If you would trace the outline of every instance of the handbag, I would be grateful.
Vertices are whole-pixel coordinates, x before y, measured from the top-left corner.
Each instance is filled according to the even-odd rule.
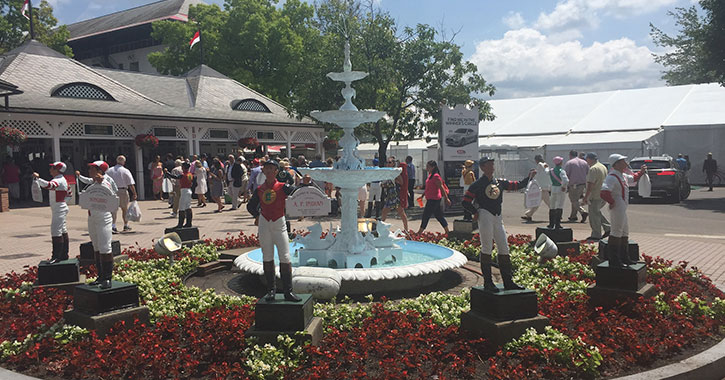
[[[541,187],[536,180],[531,180],[528,184],[525,193],[525,208],[529,209],[537,207],[541,204],[542,196],[542,191]]]
[[[650,197],[652,188],[651,182],[650,178],[647,173],[646,173],[641,176],[641,177],[638,182],[638,195],[641,197]]]
[[[31,188],[31,193],[33,201],[36,202],[42,203],[43,201],[43,197],[42,190],[40,186],[40,184],[37,180],[33,180],[33,182]]]
[[[126,216],[127,216],[128,220],[135,222],[137,222],[141,220],[141,211],[137,201],[132,201],[129,205]]]

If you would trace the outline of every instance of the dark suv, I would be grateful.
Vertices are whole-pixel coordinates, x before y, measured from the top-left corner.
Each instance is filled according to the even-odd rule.
[[[673,158],[669,156],[653,156],[651,157],[639,157],[633,158],[630,162],[630,166],[635,173],[643,164],[647,166],[647,174],[649,175],[652,187],[651,195],[665,197],[675,204],[687,198],[690,194],[690,185],[687,176],[687,172],[678,168],[677,164]],[[634,200],[639,198],[635,185],[630,188],[630,200]]]

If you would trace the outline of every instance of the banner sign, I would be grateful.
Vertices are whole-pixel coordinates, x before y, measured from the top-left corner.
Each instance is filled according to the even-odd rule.
[[[479,129],[478,125],[479,121],[478,108],[469,109],[464,105],[460,105],[453,109],[445,106],[442,109],[441,144],[443,161],[459,161],[472,160],[476,161],[479,157],[478,141]]]
[[[91,211],[106,212],[114,212],[119,206],[119,198],[114,194],[112,190],[100,184],[95,183],[90,186],[80,193],[79,200],[79,204],[82,209],[86,209]]]
[[[296,217],[303,216],[327,216],[331,211],[331,199],[327,197],[324,193],[314,186],[303,187],[297,188],[292,195],[285,200],[286,204],[286,215]]]

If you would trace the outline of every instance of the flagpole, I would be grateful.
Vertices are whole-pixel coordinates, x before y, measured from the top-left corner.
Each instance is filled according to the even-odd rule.
[[[202,32],[201,23],[199,20],[198,25],[199,35],[200,55],[200,66],[204,64],[203,46],[204,42],[202,38]]]
[[[28,7],[30,27],[30,32],[31,40],[35,40],[34,28],[33,17],[33,13],[32,0],[28,0]]]

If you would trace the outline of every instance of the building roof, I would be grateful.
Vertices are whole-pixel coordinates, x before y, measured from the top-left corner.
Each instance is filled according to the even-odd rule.
[[[479,135],[483,137],[555,135],[610,132],[653,131],[665,126],[704,125],[725,125],[725,89],[717,84],[689,85],[613,91],[571,95],[489,101],[497,118],[493,121],[484,121],[479,124]]]
[[[188,21],[188,13],[190,5],[203,4],[202,0],[163,0],[87,20],[67,25],[70,35],[69,41],[122,29],[166,19],[172,19],[184,21]]]
[[[279,104],[206,66],[202,66],[191,71],[184,76],[177,77],[91,67],[60,54],[54,54],[52,50],[36,41],[31,41],[0,57],[0,79],[15,83],[24,93],[13,97],[13,108],[39,112],[121,116],[137,118],[194,120],[246,124],[264,124],[317,127],[318,125],[308,118],[298,120]],[[55,97],[50,94],[61,86],[75,82],[87,83],[101,88],[113,97],[116,101]],[[234,101],[250,98],[264,104],[271,112],[234,111],[231,106]]]

